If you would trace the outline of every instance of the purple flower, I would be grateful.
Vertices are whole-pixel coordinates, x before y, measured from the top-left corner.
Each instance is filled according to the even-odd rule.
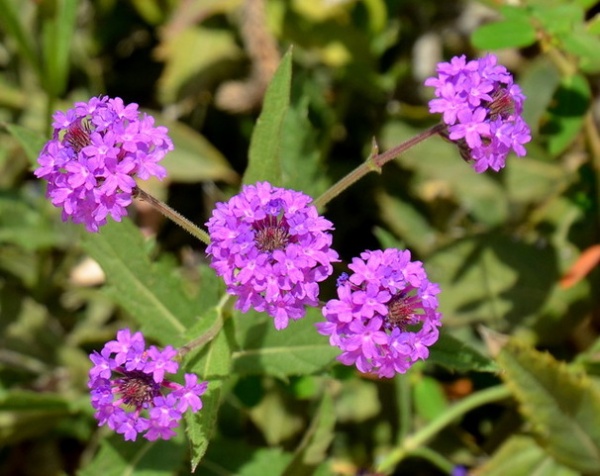
[[[174,360],[178,352],[168,345],[162,352],[153,345],[146,349],[144,336],[139,332],[132,334],[128,328],[118,331],[116,340],[107,342],[100,353],[96,352],[89,355],[94,365],[90,370],[88,385],[91,395],[91,402],[96,411],[95,416],[100,425],[107,425],[128,440],[135,440],[138,434],[152,441],[159,438],[168,439],[175,435],[173,428],[177,427],[184,411],[188,408],[195,412],[202,408],[200,397],[207,389],[208,382],[199,383],[196,374],[184,374],[185,381],[184,385],[165,379],[165,374],[176,374],[180,365]]]
[[[455,57],[448,63],[440,63],[437,67],[438,76],[426,79],[425,85],[435,87],[435,97],[429,103],[429,110],[433,113],[442,113],[446,129],[441,135],[458,144],[461,155],[465,160],[470,161],[477,172],[482,172],[490,168],[497,171],[504,167],[506,158],[512,150],[517,156],[524,156],[526,152],[523,145],[531,140],[530,129],[521,116],[525,98],[518,85],[514,84],[512,75],[502,66],[497,64],[497,58],[490,54],[480,59],[467,62],[465,56]]]
[[[332,229],[332,223],[320,216],[314,206],[309,205],[311,198],[300,192],[278,188],[266,182],[244,186],[241,192],[225,203],[218,203],[207,225],[211,240],[206,252],[212,257],[211,265],[224,280],[229,293],[238,297],[236,308],[246,312],[251,308],[260,311],[265,311],[274,318],[276,329],[286,328],[290,319],[299,319],[305,315],[305,306],[318,306],[319,283],[332,274],[332,262],[338,261],[338,254],[331,249],[332,238],[328,230]]]
[[[410,252],[392,249],[363,252],[359,258],[354,258],[349,268],[354,272],[344,279],[338,280],[337,289],[338,299],[329,300],[321,311],[327,321],[315,324],[319,333],[330,337],[330,344],[339,347],[343,352],[337,359],[346,365],[355,365],[361,373],[375,373],[380,377],[392,377],[397,373],[405,373],[418,359],[426,359],[429,355],[428,347],[438,340],[441,314],[437,312],[439,285],[429,282],[420,261],[411,261]]]
[[[63,208],[62,217],[64,221],[70,219],[75,223],[83,223],[88,231],[95,232],[106,223],[109,215],[118,222],[126,213],[126,208],[132,201],[136,183],[135,178],[148,179],[151,175],[161,179],[165,177],[167,171],[157,163],[174,147],[164,126],[154,127],[154,118],[138,112],[138,104],[124,105],[120,98],[110,99],[105,96],[91,98],[87,103],[79,102],[66,112],[56,112],[53,117],[53,138],[45,144],[38,159],[39,166],[34,172],[37,177],[48,181],[47,195],[55,206]]]

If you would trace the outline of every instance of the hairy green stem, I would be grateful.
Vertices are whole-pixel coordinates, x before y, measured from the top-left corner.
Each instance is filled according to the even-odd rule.
[[[147,202],[167,218],[174,222],[193,236],[207,245],[210,244],[210,238],[207,232],[203,230],[179,213],[170,207],[165,203],[157,199],[137,186],[134,191],[134,197]]]
[[[441,123],[418,134],[414,137],[380,154],[379,155],[377,145],[374,143],[371,155],[360,165],[336,183],[312,203],[320,210],[326,205],[326,204],[364,176],[373,171],[380,172],[383,165],[399,156],[415,145],[440,132],[444,129],[445,124]]]
[[[468,412],[480,406],[490,403],[508,398],[511,394],[507,387],[500,385],[474,393],[460,401],[412,435],[404,439],[401,446],[389,453],[379,464],[377,468],[377,473],[389,473],[403,459],[426,443],[445,427]]]

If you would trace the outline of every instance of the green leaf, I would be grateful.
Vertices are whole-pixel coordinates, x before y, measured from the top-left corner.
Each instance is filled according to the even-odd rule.
[[[42,81],[45,85],[48,93],[55,97],[63,94],[66,88],[69,69],[70,52],[76,23],[77,8],[80,2],[76,0],[58,0],[52,4],[54,10],[43,18],[42,33],[43,58],[44,74]]]
[[[329,393],[324,393],[316,413],[313,418],[310,426],[306,432],[304,438],[295,452],[294,458],[288,465],[283,474],[287,476],[309,476],[313,475],[317,466],[326,459],[328,449],[334,437],[334,430],[336,421],[334,408],[333,399]]]
[[[262,111],[257,121],[252,135],[249,152],[249,162],[243,178],[244,183],[249,184],[261,181],[267,181],[278,187],[282,184],[281,145],[284,121],[290,104],[290,96],[292,72],[292,50],[290,49],[283,58],[271,81],[264,98]]]
[[[418,375],[414,377],[416,380],[413,384],[413,400],[417,416],[421,418],[425,421],[431,421],[445,412],[448,407],[448,402],[441,384],[435,378],[424,375]]]
[[[27,439],[35,438],[51,429],[72,412],[69,402],[62,396],[56,394],[33,392],[22,390],[12,390],[10,391],[0,391],[0,444],[5,445]]]
[[[556,67],[545,57],[541,57],[532,61],[519,78],[519,83],[526,97],[526,101],[524,103],[523,118],[530,127],[534,136],[536,136],[540,126],[542,118],[546,112],[559,85],[561,80],[560,75]]]
[[[292,454],[285,452],[280,448],[258,448],[250,446],[242,440],[230,440],[218,438],[210,447],[204,459],[198,469],[197,474],[204,476],[221,476],[225,475],[248,476],[282,475],[286,466],[292,458]]]
[[[157,58],[165,63],[158,85],[158,96],[163,104],[172,104],[177,102],[183,94],[190,95],[213,87],[213,81],[222,80],[223,65],[239,59],[241,55],[241,49],[237,46],[233,33],[223,29],[201,27],[194,23],[190,27],[174,28],[166,35],[156,51]],[[200,6],[190,2],[186,7],[189,13],[188,18],[201,17],[207,13],[198,10],[211,8],[204,1]]]
[[[438,283],[442,291],[439,296],[441,312],[449,324],[456,323],[464,325],[468,322],[493,322],[496,330],[509,332],[512,327],[529,325],[537,316],[559,278],[555,253],[550,247],[543,248],[523,241],[515,240],[513,236],[504,236],[496,230],[489,233],[457,241],[446,247],[440,249],[427,259],[426,268],[431,280]]]
[[[181,467],[186,450],[183,438],[179,437],[167,440],[148,441],[140,437],[135,441],[124,441],[122,435],[113,435],[102,440],[100,450],[86,467],[77,473],[81,476],[172,476]]]
[[[168,170],[168,181],[186,183],[208,181],[224,181],[228,183],[238,182],[238,175],[231,167],[223,155],[202,135],[192,128],[180,122],[168,121],[163,118],[155,111],[148,112],[156,119],[156,123],[167,127],[175,148],[160,163]]]
[[[600,60],[598,56],[598,51],[600,51],[600,38],[593,34],[583,31],[574,31],[562,40],[562,45],[566,51],[578,57],[580,61],[580,67],[583,72],[590,73],[595,73],[600,71]]]
[[[442,331],[439,339],[430,349],[430,355],[426,362],[438,364],[445,367],[450,370],[461,372],[475,371],[482,372],[497,372],[499,369],[494,361],[482,355],[474,349],[450,335]]]
[[[267,374],[283,378],[287,376],[308,374],[320,371],[327,367],[340,352],[337,348],[330,345],[327,337],[318,334],[314,326],[316,322],[323,321],[320,311],[315,308],[308,308],[306,316],[297,321],[290,320],[288,327],[279,331],[274,328],[273,318],[254,311],[250,311],[244,314],[236,313],[236,328],[240,349],[233,354],[235,372],[241,375],[254,375]]]
[[[585,115],[589,107],[591,96],[590,86],[586,78],[578,73],[563,79],[553,99],[553,105],[549,111],[549,118],[540,131],[546,140],[549,153],[555,156],[563,152],[575,139],[581,130]]]
[[[482,475],[491,476],[504,476],[508,474],[512,476],[529,476],[533,475],[548,476],[577,476],[581,473],[561,465],[552,458],[538,445],[534,439],[528,436],[520,435],[514,435],[507,439],[503,444],[491,457],[483,466],[477,468],[477,473]]]
[[[233,327],[231,319],[226,319],[222,329],[210,343],[192,354],[185,366],[185,370],[200,375],[201,379],[208,381],[207,391],[202,396],[203,408],[198,412],[194,413],[188,412],[185,417],[187,425],[187,434],[189,438],[191,447],[191,468],[194,472],[207,450],[209,442],[214,432],[219,408],[223,398],[224,386],[231,374],[231,360],[233,336]],[[222,310],[217,307],[204,314],[201,320],[205,329],[208,324],[213,325],[223,320]],[[189,338],[196,338],[201,332],[195,330],[189,333]]]
[[[520,410],[524,417],[532,426],[541,444],[556,461],[585,474],[600,474],[600,391],[587,376],[570,371],[566,365],[557,361],[548,353],[541,353],[511,341],[499,353],[497,360],[503,370],[501,376],[520,403]]]
[[[44,136],[32,130],[17,124],[6,124],[5,126],[10,133],[21,145],[30,163],[34,168],[37,164],[37,160],[41,151],[47,140]]]
[[[142,237],[138,229],[134,227],[130,220],[125,219],[120,223],[110,222],[101,228],[100,233],[85,233],[82,246],[100,265],[107,275],[109,286],[108,291],[115,301],[128,311],[141,327],[143,332],[162,343],[176,346],[182,342],[186,329],[193,323],[200,312],[196,307],[193,300],[184,293],[180,279],[169,269],[151,263],[147,255]]]
[[[531,7],[531,11],[533,16],[541,25],[544,30],[554,36],[567,36],[572,33],[575,26],[583,23],[585,12],[582,7],[573,3],[565,3],[553,6],[543,5]]]
[[[472,44],[477,48],[484,50],[491,50],[505,48],[517,48],[529,46],[536,42],[536,31],[528,19],[512,19],[483,25],[473,32],[471,39]]]

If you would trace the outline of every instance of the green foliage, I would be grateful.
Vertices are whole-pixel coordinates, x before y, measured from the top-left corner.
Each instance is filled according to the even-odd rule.
[[[268,0],[258,25],[247,0],[165,1],[0,0],[0,438],[0,466],[19,474],[143,475],[228,474],[244,475],[409,474],[449,474],[458,463],[481,475],[571,475],[600,473],[599,335],[596,314],[599,279],[596,262],[585,263],[586,251],[598,244],[600,169],[597,74],[600,70],[600,18],[593,0],[531,0],[517,3],[482,1],[487,9],[482,17],[463,2],[364,0]],[[375,141],[383,152],[420,133],[440,119],[427,111],[432,88],[422,87],[423,78],[434,75],[435,63],[455,55],[479,56],[492,50],[513,73],[527,98],[523,114],[534,136],[525,158],[510,157],[501,173],[475,174],[451,142],[433,136],[345,190],[322,208],[335,226],[333,247],[341,254],[333,276],[321,285],[321,301],[335,297],[335,279],[362,250],[390,247],[409,249],[440,288],[441,335],[426,359],[392,380],[378,379],[337,362],[339,350],[314,328],[324,318],[317,307],[281,331],[275,330],[272,318],[256,311],[241,313],[208,263],[204,245],[177,230],[136,200],[123,222],[111,221],[95,235],[60,220],[60,211],[49,204],[44,186],[31,172],[51,129],[51,112],[104,93],[135,103],[168,129],[176,149],[163,160],[168,179],[139,184],[199,224],[205,223],[216,205],[238,191],[241,183],[266,181],[318,197],[367,158]],[[180,367],[209,382],[199,413],[187,412],[174,440],[130,442],[98,425],[88,399],[89,356],[124,327],[142,330],[150,343],[186,349]],[[244,93],[236,99],[223,94],[229,85]],[[268,41],[276,43],[279,54],[269,55]],[[563,277],[576,276],[571,286]]]

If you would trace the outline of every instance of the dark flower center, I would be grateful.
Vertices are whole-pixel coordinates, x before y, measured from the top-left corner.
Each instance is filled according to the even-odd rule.
[[[407,326],[414,322],[414,309],[407,296],[405,293],[397,293],[388,303],[387,327],[391,330],[396,327],[400,328],[402,330],[406,330]]]
[[[64,136],[63,140],[67,143],[74,149],[76,153],[80,152],[83,148],[91,144],[90,136],[91,128],[88,122],[81,121],[77,124],[72,124],[66,132]]]
[[[116,381],[119,392],[122,395],[123,403],[134,406],[139,409],[146,407],[156,396],[160,395],[160,386],[153,380],[152,376],[139,371],[127,371],[123,376]]]
[[[255,242],[260,250],[266,252],[271,252],[277,249],[281,249],[285,248],[292,238],[289,233],[289,227],[284,216],[280,219],[275,216],[269,215],[265,218],[253,224],[254,228],[256,232],[255,237]]]
[[[493,92],[492,95],[493,100],[487,105],[490,112],[490,118],[495,119],[499,117],[502,119],[506,119],[512,114],[514,114],[514,102],[507,89],[500,87]]]

